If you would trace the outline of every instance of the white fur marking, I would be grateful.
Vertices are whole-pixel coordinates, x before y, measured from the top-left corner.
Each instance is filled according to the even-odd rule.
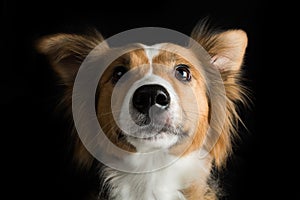
[[[156,44],[151,46],[143,45],[142,45],[144,49],[146,55],[148,59],[150,67],[149,71],[147,75],[151,75],[153,73],[152,62],[153,58],[159,55],[160,51],[161,44]]]
[[[112,191],[110,192],[114,200],[183,200],[187,200],[180,191],[188,187],[192,183],[196,183],[201,187],[205,188],[207,183],[207,179],[210,173],[210,157],[206,157],[205,159],[199,159],[197,150],[188,155],[189,156],[182,157],[171,165],[158,171],[140,174],[126,173],[119,171],[107,171],[106,177],[111,180],[110,183]],[[161,154],[160,158],[147,158],[147,160],[141,159],[128,158],[125,162],[131,162],[142,168],[146,165],[153,163],[153,161],[158,162],[158,159],[168,159],[173,156],[166,154]]]

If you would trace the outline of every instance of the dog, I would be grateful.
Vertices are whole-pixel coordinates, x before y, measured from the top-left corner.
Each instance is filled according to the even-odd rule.
[[[162,43],[151,45],[135,44],[135,48],[121,55],[113,60],[104,71],[97,85],[95,108],[98,122],[108,140],[118,148],[130,153],[123,157],[113,151],[109,151],[113,157],[118,157],[119,163],[133,167],[136,171],[120,170],[97,161],[100,181],[97,199],[106,200],[155,200],[159,199],[168,200],[214,200],[218,199],[219,190],[212,174],[213,169],[220,169],[225,166],[226,160],[232,151],[232,141],[237,134],[236,128],[240,119],[237,110],[239,102],[246,103],[245,90],[241,82],[242,67],[247,44],[247,34],[242,30],[218,30],[211,28],[205,23],[199,23],[192,32],[190,38],[204,49],[208,56],[197,57],[196,53],[191,52],[192,46],[182,47],[169,43]],[[70,118],[72,118],[72,102],[75,80],[81,65],[91,52],[101,43],[107,51],[111,48],[99,32],[86,35],[68,34],[58,34],[42,37],[37,41],[36,46],[39,53],[46,55],[55,72],[66,87],[62,104],[69,109]],[[75,146],[74,155],[79,165],[86,169],[90,168],[95,159],[83,143],[75,130],[71,139]],[[217,88],[217,92],[210,92],[209,88],[217,82],[221,82],[221,89]],[[213,142],[206,138],[213,132],[216,136]],[[130,156],[137,154],[146,154],[146,157],[140,157]],[[216,122],[219,116],[223,116],[221,122]],[[147,154],[156,151],[161,153],[152,155]],[[200,150],[205,156],[199,156]],[[114,90],[118,91],[115,98]],[[212,93],[217,97],[212,99]],[[94,56],[98,54],[95,50]],[[216,72],[217,75],[210,75]]]

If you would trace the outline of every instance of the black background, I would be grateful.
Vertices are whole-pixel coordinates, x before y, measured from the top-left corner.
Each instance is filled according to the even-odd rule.
[[[96,180],[90,174],[77,171],[72,167],[66,133],[68,126],[61,113],[57,114],[53,112],[63,89],[57,85],[56,78],[44,58],[37,54],[33,47],[33,42],[41,36],[59,32],[82,33],[91,27],[95,27],[106,37],[133,28],[148,26],[165,27],[184,33],[189,34],[196,23],[204,17],[210,17],[212,22],[225,28],[241,28],[247,32],[249,39],[244,70],[245,77],[250,81],[245,82],[251,90],[253,103],[250,110],[242,111],[242,117],[248,129],[240,128],[241,137],[234,149],[234,154],[229,160],[227,168],[217,175],[224,190],[224,199],[232,200],[243,199],[263,199],[274,191],[267,188],[272,176],[268,171],[270,167],[268,158],[269,152],[266,148],[265,143],[268,136],[263,133],[261,126],[262,93],[261,89],[262,73],[262,28],[265,20],[264,5],[258,1],[194,1],[141,1],[137,3],[109,1],[96,2],[84,1],[38,1],[34,2],[22,1],[2,1],[2,17],[3,21],[1,35],[2,60],[1,67],[1,114],[2,133],[1,148],[5,162],[2,163],[4,180],[12,199],[60,199],[81,200],[91,188],[96,187]]]

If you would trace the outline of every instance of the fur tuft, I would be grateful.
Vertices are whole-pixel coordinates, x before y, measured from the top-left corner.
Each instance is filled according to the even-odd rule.
[[[55,72],[56,72],[60,79],[60,84],[66,85],[64,95],[59,104],[58,107],[65,112],[65,114],[68,119],[72,119],[71,104],[72,106],[72,96],[73,84],[78,70],[81,64],[87,55],[99,44],[104,40],[101,34],[95,30],[86,35],[66,34],[56,34],[48,36],[45,36],[36,41],[35,46],[38,52],[42,54],[46,55]],[[77,134],[73,124],[73,120],[70,120],[72,125],[72,135],[73,139],[71,140],[74,146],[73,148],[74,154],[74,159],[77,164],[79,168],[89,169],[93,163],[93,159],[86,149],[83,145],[80,139]]]
[[[226,158],[232,153],[232,140],[237,137],[237,126],[241,121],[237,109],[237,105],[247,105],[247,99],[248,99],[246,90],[241,81],[241,68],[243,64],[243,58],[247,44],[247,38],[245,33],[240,30],[231,30],[223,31],[215,29],[210,25],[208,20],[203,20],[194,29],[191,34],[191,37],[201,45],[211,56],[211,61],[220,71],[226,94],[226,112],[225,123],[222,130],[218,129],[221,133],[219,138],[211,153],[213,155],[216,166],[220,168],[225,164]]]

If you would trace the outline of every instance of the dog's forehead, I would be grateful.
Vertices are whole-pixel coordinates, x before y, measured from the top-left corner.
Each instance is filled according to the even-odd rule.
[[[130,62],[133,66],[137,66],[141,64],[150,64],[151,67],[152,65],[153,64],[167,64],[176,60],[182,60],[186,59],[178,52],[183,52],[179,50],[181,50],[184,48],[180,47],[179,49],[179,47],[173,44],[165,43],[158,43],[160,44],[155,44],[150,46],[148,45],[140,44],[138,45],[142,48],[132,51],[130,54]]]
[[[150,46],[141,44],[141,45],[146,56],[148,60],[148,63],[152,63],[154,58],[158,56],[158,55],[162,53],[162,49],[164,45],[165,44],[159,43],[161,44],[155,44]]]

